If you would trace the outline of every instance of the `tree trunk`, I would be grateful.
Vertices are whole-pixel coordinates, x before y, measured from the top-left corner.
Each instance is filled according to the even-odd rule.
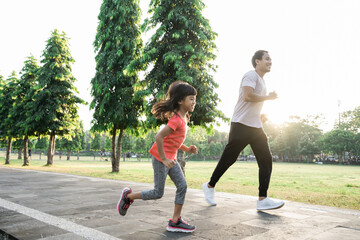
[[[24,161],[23,166],[29,166],[29,162],[28,147],[28,135],[26,135],[24,139]]]
[[[67,160],[70,160],[71,152],[71,150],[67,150]]]
[[[41,160],[42,150],[41,149],[39,156],[40,161]]]
[[[119,134],[117,143],[116,148],[116,154],[115,161],[113,165],[113,172],[119,172],[119,165],[121,156],[122,144],[122,140],[123,136],[124,128],[120,128],[120,132]]]
[[[77,152],[77,160],[79,160],[79,149]]]
[[[185,152],[180,149],[178,149],[177,156],[177,160],[179,164],[184,175],[185,177],[185,167],[186,163],[185,158]]]
[[[114,172],[115,165],[116,159],[116,145],[115,147],[116,141],[116,134],[117,130],[116,126],[114,126],[112,131],[112,135],[111,152],[111,156],[112,168],[112,172]]]
[[[53,160],[55,148],[55,133],[53,132],[51,132],[49,142],[48,152],[47,161],[47,166],[49,166],[53,165]]]
[[[8,139],[8,143],[7,147],[6,156],[5,164],[10,164],[11,153],[11,149],[12,139],[10,136]]]
[[[59,160],[61,160],[62,154],[62,150],[60,150],[59,153]]]
[[[22,159],[22,150],[20,147],[18,150],[18,159]]]

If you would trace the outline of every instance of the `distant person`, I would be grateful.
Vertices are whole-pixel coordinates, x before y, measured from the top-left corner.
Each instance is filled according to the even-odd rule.
[[[133,193],[131,189],[127,187],[123,189],[117,208],[121,216],[125,216],[128,209],[135,199],[151,200],[152,199],[159,199],[164,195],[165,182],[168,174],[175,184],[176,188],[175,204],[173,216],[168,223],[167,230],[173,232],[193,232],[196,227],[189,224],[182,219],[181,213],[187,190],[187,184],[179,163],[176,160],[177,150],[180,149],[189,153],[197,153],[197,149],[193,144],[189,147],[183,145],[186,135],[187,125],[190,117],[189,112],[193,112],[196,104],[196,98],[197,92],[195,88],[184,82],[176,81],[170,85],[169,89],[166,95],[166,100],[157,103],[153,106],[152,111],[156,118],[164,121],[168,121],[166,126],[159,131],[155,138],[155,142],[149,151],[152,156],[152,162],[154,173],[154,189]]]
[[[203,184],[203,189],[206,201],[211,205],[216,205],[214,188],[216,184],[231,165],[235,163],[241,151],[248,145],[249,143],[255,155],[259,169],[259,191],[257,205],[257,210],[266,210],[279,208],[285,205],[283,201],[277,202],[267,197],[267,193],[270,181],[272,169],[272,155],[269,148],[268,139],[263,129],[262,122],[267,120],[266,117],[261,115],[261,112],[264,101],[269,100],[273,100],[277,98],[277,94],[274,92],[267,93],[265,82],[263,78],[266,73],[271,71],[272,61],[267,51],[258,50],[252,58],[252,64],[255,69],[248,72],[243,76],[240,87],[238,100],[232,117],[228,143],[225,148],[223,153],[216,167],[211,176],[210,181]]]
[[[31,160],[32,158],[31,159],[32,154],[32,150],[30,149],[28,149],[28,155]]]

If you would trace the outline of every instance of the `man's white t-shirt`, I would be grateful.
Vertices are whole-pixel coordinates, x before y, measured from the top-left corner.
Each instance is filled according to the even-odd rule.
[[[231,122],[236,122],[241,123],[249,127],[262,128],[262,123],[260,118],[261,112],[263,105],[264,101],[258,102],[246,102],[243,98],[243,89],[242,87],[246,86],[250,87],[254,89],[254,93],[261,96],[266,96],[267,92],[265,83],[263,79],[259,76],[255,70],[253,70],[246,73],[242,79],[240,87],[238,100],[236,105],[234,111]]]

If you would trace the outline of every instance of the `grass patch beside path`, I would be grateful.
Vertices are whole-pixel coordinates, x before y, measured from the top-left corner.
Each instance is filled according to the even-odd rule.
[[[272,177],[268,194],[270,197],[312,204],[331,206],[360,210],[360,166],[325,165],[286,163],[274,163]],[[50,167],[45,166],[47,160],[30,160],[30,166],[26,167],[22,167],[23,160],[11,160],[9,165],[4,164],[4,158],[0,158],[0,166],[6,167],[65,173],[118,180],[153,183],[153,172],[151,162],[120,162],[120,173],[111,173],[111,162],[66,160],[54,160],[54,165]],[[237,162],[227,171],[218,183],[215,191],[257,196],[258,190],[258,168],[256,162]],[[217,162],[187,162],[186,169],[186,177],[189,188],[201,189],[202,183],[208,181]],[[172,181],[168,178],[166,185],[173,185]]]

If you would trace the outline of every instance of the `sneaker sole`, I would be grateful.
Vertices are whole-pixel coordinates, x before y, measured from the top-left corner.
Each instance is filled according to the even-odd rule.
[[[187,229],[179,228],[175,228],[167,226],[166,230],[170,232],[177,232],[190,233],[194,231],[196,230],[194,229],[191,230]]]
[[[217,205],[216,202],[213,203],[209,201],[206,197],[205,191],[207,190],[205,190],[206,186],[207,185],[204,185],[208,183],[204,183],[202,186],[204,195],[205,197],[206,202],[210,205],[212,206],[216,206]]]
[[[281,208],[286,204],[284,203],[276,207],[272,208],[257,208],[258,211],[267,210],[273,210]]]
[[[123,189],[120,199],[118,202],[117,207],[118,212],[121,216],[125,216],[126,214],[126,210],[125,213],[121,213],[120,208],[120,204],[122,199],[125,192],[126,191],[131,189],[127,187]]]

